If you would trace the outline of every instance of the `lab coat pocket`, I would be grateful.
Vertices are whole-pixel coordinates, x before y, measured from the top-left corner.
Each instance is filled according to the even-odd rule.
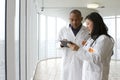
[[[86,71],[86,76],[85,77],[86,79],[84,80],[101,80],[101,72],[91,71]]]
[[[91,63],[90,63],[87,68],[88,71],[99,72],[101,71],[101,68],[99,64]]]

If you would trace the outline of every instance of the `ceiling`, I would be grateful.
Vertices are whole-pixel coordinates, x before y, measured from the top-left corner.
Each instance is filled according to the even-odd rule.
[[[120,6],[120,0],[36,0],[36,4],[38,9],[41,9],[41,7],[48,8],[69,8],[70,6],[70,8],[74,7],[81,8],[86,8],[87,4],[90,3],[96,3],[100,4],[100,7],[95,10],[99,10],[97,11],[99,12],[105,16],[107,15],[108,16],[120,15],[120,8],[119,10]],[[100,8],[103,7],[104,6],[104,8]]]

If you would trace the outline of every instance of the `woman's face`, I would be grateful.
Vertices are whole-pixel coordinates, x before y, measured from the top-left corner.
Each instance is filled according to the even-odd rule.
[[[90,19],[86,19],[85,22],[86,22],[86,26],[91,34],[92,31],[93,29],[93,23]]]

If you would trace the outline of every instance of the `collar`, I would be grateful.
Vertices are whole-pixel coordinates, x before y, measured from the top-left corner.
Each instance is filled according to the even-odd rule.
[[[70,23],[69,26],[72,30],[80,30],[81,26],[82,28],[82,23],[81,23],[78,28],[74,29]]]

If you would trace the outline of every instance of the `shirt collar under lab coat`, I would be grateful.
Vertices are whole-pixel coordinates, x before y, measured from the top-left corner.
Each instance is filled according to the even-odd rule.
[[[72,32],[74,33],[75,37],[81,28],[82,26],[82,24],[76,29],[74,29],[71,25],[70,23],[69,26],[72,30]]]

